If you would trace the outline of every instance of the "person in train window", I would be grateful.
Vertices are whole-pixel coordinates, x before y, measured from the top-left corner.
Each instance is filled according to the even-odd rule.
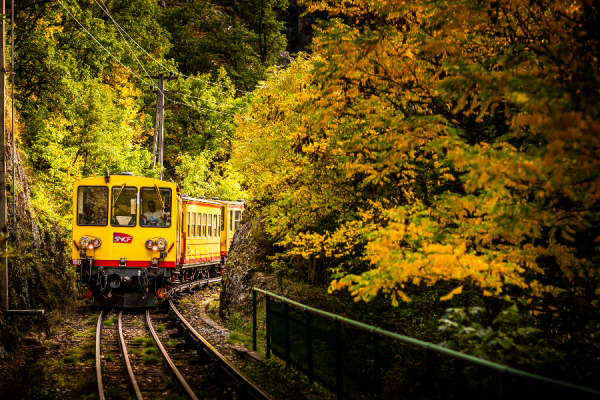
[[[163,218],[163,210],[157,210],[154,201],[150,200],[147,204],[148,209],[143,215],[142,213],[140,224],[150,226],[164,226],[165,222],[166,214]]]

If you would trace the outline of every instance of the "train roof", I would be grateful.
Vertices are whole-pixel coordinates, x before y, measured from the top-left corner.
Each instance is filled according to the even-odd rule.
[[[182,199],[188,201],[200,202],[205,203],[217,205],[221,206],[221,203],[219,202],[207,199],[194,198],[184,194],[183,196],[182,194]]]
[[[116,184],[129,183],[130,181],[133,186],[152,186],[156,185],[166,187],[176,188],[175,184],[170,182],[152,178],[140,176],[135,176],[131,174],[125,173],[123,174],[93,177],[80,180],[73,183],[74,186],[91,185],[104,185],[108,186]],[[108,182],[105,181],[108,177]]]
[[[186,194],[182,194],[182,199],[190,201],[203,202],[212,204],[216,204],[220,205],[224,204],[235,205],[244,205],[244,201],[237,201],[223,200],[215,198],[211,199],[201,198],[194,198]]]
[[[219,200],[219,202],[227,204],[244,205],[244,202],[242,201],[233,201],[223,200]]]

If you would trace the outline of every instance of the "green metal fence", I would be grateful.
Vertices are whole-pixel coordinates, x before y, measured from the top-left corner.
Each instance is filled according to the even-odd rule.
[[[311,382],[317,381],[337,395],[338,399],[437,399],[467,398],[472,399],[525,399],[563,396],[567,399],[600,399],[600,392],[507,367],[432,344],[383,330],[309,307],[269,292],[253,288],[253,349],[257,344],[257,293],[265,294],[266,310],[266,358],[274,355],[304,372]]]

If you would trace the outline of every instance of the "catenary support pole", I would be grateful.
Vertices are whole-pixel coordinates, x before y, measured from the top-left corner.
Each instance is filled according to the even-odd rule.
[[[160,178],[162,181],[163,175],[163,170],[162,166],[163,162],[163,151],[164,141],[162,136],[164,132],[163,124],[164,122],[164,74],[162,73],[157,77],[150,77],[153,78],[158,78],[156,110],[154,132],[152,167],[153,171],[156,167],[157,163],[159,164],[160,172]]]
[[[6,113],[6,81],[5,36],[5,17],[1,22],[1,31],[2,36],[0,50],[0,54],[2,65],[2,79],[0,79],[0,87],[2,107],[2,111],[0,117],[0,174],[0,232],[7,235],[7,201],[6,178],[6,121],[5,117]],[[8,265],[6,256],[0,257],[0,293],[1,303],[0,307],[2,311],[8,311]],[[1,12],[3,16],[5,13],[5,0],[0,0]],[[0,250],[6,251],[7,244],[5,240]]]
[[[160,74],[159,83],[158,81],[159,88],[158,93],[160,105],[160,124],[159,139],[160,137],[159,144],[159,156],[160,170],[159,179],[163,181],[163,173],[164,169],[163,165],[164,143],[164,82],[164,74]]]

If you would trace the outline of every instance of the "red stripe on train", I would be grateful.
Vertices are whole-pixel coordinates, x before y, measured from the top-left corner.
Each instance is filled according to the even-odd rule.
[[[94,260],[94,266],[113,267],[119,267],[120,265],[119,260]],[[151,268],[151,261],[140,261],[126,260],[126,267],[130,267],[134,268],[147,267]],[[165,261],[159,260],[158,267],[163,268],[175,268],[175,261]],[[72,263],[76,265],[81,265],[76,263],[80,259],[73,259]]]

